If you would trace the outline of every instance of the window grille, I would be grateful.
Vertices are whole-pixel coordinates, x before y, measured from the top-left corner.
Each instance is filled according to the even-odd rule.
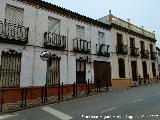
[[[24,10],[20,8],[14,6],[8,5],[6,7],[5,17],[6,15],[6,22],[9,23],[10,23],[23,26],[23,16]]]
[[[22,57],[21,53],[17,53],[16,51],[12,50],[11,50],[7,52],[2,52],[1,58],[0,73],[0,87],[17,87],[20,85],[20,81],[21,65],[21,55]]]
[[[47,81],[47,85],[58,85],[60,81],[60,58],[58,57],[53,57],[46,63],[48,64],[47,67],[48,67],[47,70],[47,76],[48,74]]]
[[[76,77],[77,83],[85,83],[86,79],[85,81],[86,73],[86,61],[85,60],[77,59],[76,64]]]

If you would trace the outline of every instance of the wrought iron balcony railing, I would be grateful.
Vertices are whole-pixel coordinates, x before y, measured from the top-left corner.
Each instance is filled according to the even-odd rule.
[[[116,50],[117,54],[121,54],[124,55],[128,54],[128,52],[127,45],[121,44],[117,44]]]
[[[141,50],[141,57],[144,58],[149,58],[149,51],[147,50]]]
[[[156,60],[157,56],[157,53],[155,52],[150,52],[151,58],[152,60]]]
[[[109,45],[101,44],[96,44],[96,47],[97,55],[101,56],[110,57],[109,48],[110,46]]]
[[[28,42],[28,35],[29,29],[30,28],[26,27],[23,26],[10,23],[7,23],[5,19],[4,22],[0,21],[0,42],[10,43],[19,44],[27,44]]]
[[[91,50],[91,43],[85,40],[80,39],[76,38],[74,39],[73,40],[73,51],[76,52],[89,54]]]
[[[139,52],[138,49],[140,48],[130,47],[130,54],[131,56],[135,56],[135,57],[139,56]]]
[[[62,36],[59,34],[57,34],[49,32],[45,32],[44,35],[44,46],[48,48],[56,49],[57,50],[64,50],[66,47],[66,36],[62,35]]]

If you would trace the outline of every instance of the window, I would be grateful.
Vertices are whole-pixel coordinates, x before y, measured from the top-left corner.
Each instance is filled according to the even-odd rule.
[[[145,50],[144,42],[142,41],[140,41],[141,49],[141,50]]]
[[[123,44],[123,38],[122,34],[117,33],[117,44]]]
[[[23,16],[24,10],[20,8],[14,6],[8,5],[6,7],[5,17],[6,15],[6,22],[9,23],[20,25],[22,26],[23,24]]]
[[[48,20],[48,32],[55,33],[56,34],[60,34],[60,20],[53,18],[49,17]]]
[[[85,28],[81,26],[76,25],[76,38],[81,39],[85,40],[84,39],[84,34]]]
[[[47,75],[47,85],[58,85],[60,81],[60,58],[56,57],[54,57],[50,59],[47,63],[47,72],[48,70]]]
[[[105,43],[105,34],[102,32],[98,32],[98,43],[103,44]]]
[[[143,74],[143,76],[146,76],[148,74],[147,69],[147,65],[145,61],[142,61]]]
[[[125,78],[125,64],[124,59],[120,58],[119,60],[118,58],[119,70],[119,77],[121,78]]]
[[[130,46],[131,48],[135,47],[135,42],[134,38],[130,38]]]
[[[77,60],[76,63],[76,77],[77,83],[85,83],[86,71],[86,64],[85,60]]]
[[[21,54],[14,51],[15,50],[11,50],[8,52],[2,52],[1,58],[0,73],[0,87],[18,87],[20,84],[20,80],[21,64]]]
[[[156,77],[156,69],[154,61],[152,64],[152,71],[153,77]]]
[[[153,44],[150,44],[150,52],[153,52]]]

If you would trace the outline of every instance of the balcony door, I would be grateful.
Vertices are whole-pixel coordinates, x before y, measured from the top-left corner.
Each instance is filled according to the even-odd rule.
[[[9,23],[23,26],[23,16],[24,10],[20,8],[14,6],[8,5],[6,7],[5,18],[6,16],[6,22]]]
[[[135,47],[135,42],[134,38],[130,38],[130,46],[131,48]]]
[[[117,33],[117,45],[123,44],[123,38],[122,34]]]
[[[77,25],[76,26],[76,38],[84,40],[85,36],[85,27]]]
[[[154,61],[152,64],[152,71],[153,77],[156,77],[156,69]]]
[[[145,50],[144,42],[142,41],[140,41],[141,51],[144,50]]]
[[[125,78],[125,63],[124,59],[120,58],[118,61],[119,67],[119,77],[121,78]]]
[[[58,35],[59,33],[60,35],[60,20],[55,18],[49,17],[48,20],[48,32],[54,33]]]
[[[147,71],[147,65],[145,61],[143,61],[142,64],[143,72],[143,76],[146,76],[148,74]]]
[[[137,80],[137,61],[131,61],[131,65],[132,73],[132,80],[135,81]]]
[[[150,52],[153,52],[153,44],[150,44]]]

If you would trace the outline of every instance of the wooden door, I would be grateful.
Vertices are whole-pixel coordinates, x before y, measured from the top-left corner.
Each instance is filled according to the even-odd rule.
[[[94,82],[97,86],[98,82],[100,82],[100,87],[106,87],[107,83],[110,87],[111,85],[111,72],[110,63],[108,62],[95,61],[94,64]]]

